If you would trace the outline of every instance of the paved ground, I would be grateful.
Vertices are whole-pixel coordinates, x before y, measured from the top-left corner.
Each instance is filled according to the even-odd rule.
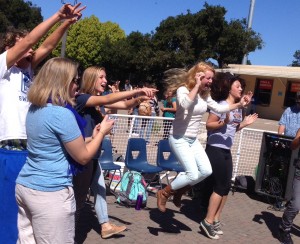
[[[156,207],[156,200],[155,196],[149,196],[147,206],[144,210],[137,211],[133,208],[128,208],[116,205],[114,195],[109,195],[107,199],[108,203],[109,215],[112,222],[119,225],[124,224],[128,226],[128,230],[118,236],[103,240],[99,234],[99,228],[92,204],[87,204],[82,217],[79,236],[78,243],[82,243],[95,244],[100,242],[113,243],[172,243],[209,243],[213,242],[233,244],[240,243],[280,243],[276,238],[277,232],[277,227],[283,212],[272,210],[273,204],[270,203],[266,196],[259,196],[255,194],[249,195],[242,192],[236,192],[234,195],[230,194],[223,213],[223,227],[224,235],[218,240],[210,240],[199,230],[199,222],[205,217],[205,208],[201,207],[201,199],[199,198],[194,200],[186,195],[183,200],[183,205],[181,209],[176,208],[171,201],[167,203],[168,209],[166,213],[159,212]],[[294,223],[293,238],[295,243],[300,243],[300,217],[297,216]]]
[[[265,196],[259,196],[256,194],[249,195],[242,192],[236,192],[234,195],[230,194],[222,216],[222,219],[224,235],[218,240],[210,240],[199,230],[199,222],[205,217],[205,208],[201,207],[201,199],[192,199],[186,196],[183,201],[183,205],[181,209],[176,208],[170,201],[168,205],[169,210],[165,213],[159,212],[156,207],[156,197],[150,195],[148,199],[147,208],[140,211],[130,208],[121,207],[115,203],[115,198],[112,194],[107,196],[109,215],[112,222],[119,225],[123,224],[127,225],[128,230],[118,236],[105,240],[101,239],[100,234],[100,228],[96,218],[92,204],[87,204],[80,222],[80,231],[77,239],[78,243],[96,244],[101,242],[112,243],[160,243],[210,243],[214,242],[230,244],[243,243],[256,243],[261,244],[270,243],[280,243],[276,238],[278,224],[282,216],[282,212],[273,210],[273,199],[269,199]],[[277,131],[278,125],[277,121],[259,119],[251,127],[257,129],[269,131]],[[298,215],[294,222],[294,227],[292,233],[294,243],[300,243],[300,217]],[[205,115],[202,120],[205,121],[207,116]]]

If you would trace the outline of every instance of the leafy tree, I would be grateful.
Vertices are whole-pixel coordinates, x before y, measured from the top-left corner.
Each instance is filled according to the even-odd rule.
[[[293,60],[291,65],[289,66],[296,67],[300,67],[300,50],[299,50],[295,51],[295,52],[293,56],[295,60]]]
[[[1,8],[0,13],[0,33],[5,33],[9,29],[13,28],[18,29],[26,29],[30,30],[43,21],[41,13],[41,9],[35,5],[34,5],[29,1],[25,2],[22,0],[0,0],[0,4]]]
[[[125,38],[125,32],[116,24],[109,22],[104,23],[100,23],[99,19],[93,15],[91,17],[81,20],[70,28],[67,38],[66,55],[71,58],[75,59],[80,62],[83,66],[85,68],[92,65],[100,65],[104,62],[102,61],[110,59],[104,54],[108,54],[105,51],[106,47],[105,44],[110,43],[112,44],[117,42],[119,40]]]

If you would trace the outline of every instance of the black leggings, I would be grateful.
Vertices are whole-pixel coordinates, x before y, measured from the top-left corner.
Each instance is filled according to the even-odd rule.
[[[208,145],[206,145],[206,152],[210,161],[212,168],[212,175],[209,177],[212,177],[213,191],[219,195],[221,196],[225,196],[229,194],[231,184],[232,172],[233,168],[231,152],[229,149],[225,149]]]

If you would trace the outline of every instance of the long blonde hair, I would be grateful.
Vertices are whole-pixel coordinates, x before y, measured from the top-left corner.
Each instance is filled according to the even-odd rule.
[[[164,82],[167,88],[174,92],[180,87],[185,85],[190,92],[193,89],[196,84],[196,82],[195,77],[196,73],[201,72],[212,71],[215,75],[215,72],[214,67],[209,64],[204,62],[200,62],[198,63],[188,70],[184,69],[179,69],[177,68],[168,70],[164,73],[165,77]],[[201,92],[201,96],[208,96],[209,92],[209,90],[207,91]]]
[[[74,98],[71,97],[69,91],[70,85],[73,80],[77,75],[78,64],[71,60],[65,58],[61,58],[53,58],[47,61],[40,70],[36,77],[35,76],[34,81],[29,90],[28,95],[28,100],[33,104],[37,106],[41,107],[46,105],[49,99],[51,99],[52,103],[56,105],[63,106],[67,103],[74,105]]]
[[[85,70],[82,77],[80,92],[82,93],[94,95],[97,95],[95,89],[95,84],[97,80],[99,77],[100,71],[105,71],[105,69],[104,67],[92,66],[85,69]]]

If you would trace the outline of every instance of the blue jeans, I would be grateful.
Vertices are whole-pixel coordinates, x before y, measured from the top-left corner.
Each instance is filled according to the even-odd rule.
[[[95,210],[99,223],[102,224],[108,222],[109,222],[107,206],[106,197],[106,187],[104,179],[104,175],[103,175],[101,167],[99,163],[97,163],[95,175],[94,175],[91,187],[94,194],[96,195]]]
[[[212,174],[212,168],[209,160],[206,153],[201,144],[197,138],[191,138],[182,136],[170,135],[169,137],[169,141],[171,149],[175,155],[180,164],[184,167],[185,171],[183,174],[179,174],[177,178],[171,183],[171,187],[173,190],[177,190],[188,185],[192,186],[198,183],[203,180],[207,177]]]
[[[154,119],[142,119],[142,121],[141,132],[140,137],[144,138],[148,142],[149,141],[152,130],[154,123]],[[154,116],[156,116],[156,113],[154,112],[152,112],[151,117]],[[144,137],[145,131],[146,128],[146,136]]]
[[[132,133],[138,133],[138,129],[140,121],[141,120],[137,117],[134,118]],[[138,115],[138,110],[136,109],[133,110],[133,115],[139,116]]]

